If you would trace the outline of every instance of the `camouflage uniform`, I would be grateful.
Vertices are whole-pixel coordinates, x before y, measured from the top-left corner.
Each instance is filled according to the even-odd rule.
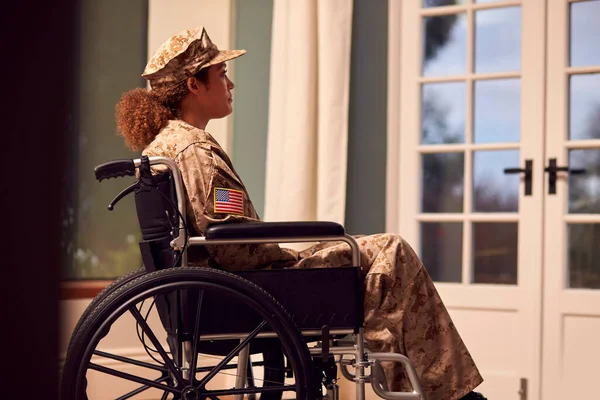
[[[361,265],[366,268],[365,321],[365,335],[370,351],[395,352],[407,355],[415,365],[428,399],[459,399],[481,383],[482,378],[440,298],[426,270],[411,247],[397,235],[379,234],[370,236],[356,237],[361,250]],[[234,169],[228,156],[211,135],[180,120],[172,120],[143,152],[150,156],[164,156],[174,159],[180,168],[185,187],[188,220],[195,234],[202,234],[209,225],[230,221],[260,221],[241,179]],[[283,248],[276,244],[263,244],[216,246],[203,249],[192,247],[189,254],[190,264],[205,266],[215,263],[227,270],[238,270],[271,267],[309,268],[322,267],[335,267],[352,264],[349,245],[341,243],[321,243],[301,252]],[[215,212],[215,194],[217,189],[229,189],[243,193],[243,204],[240,214]],[[397,390],[410,388],[399,364],[383,363],[391,390]]]

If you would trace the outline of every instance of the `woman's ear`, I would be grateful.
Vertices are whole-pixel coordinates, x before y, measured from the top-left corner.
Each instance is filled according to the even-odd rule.
[[[197,94],[202,91],[206,91],[205,85],[200,82],[196,78],[192,76],[192,77],[187,78],[187,87],[189,91],[195,94]]]
[[[196,81],[194,77],[191,77],[187,78],[186,82],[188,90],[192,92],[196,90],[197,90],[197,85]]]

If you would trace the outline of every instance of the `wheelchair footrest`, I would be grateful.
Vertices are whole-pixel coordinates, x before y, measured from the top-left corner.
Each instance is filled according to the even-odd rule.
[[[396,353],[369,353],[369,360],[373,363],[371,384],[374,392],[381,398],[391,400],[395,399],[418,400],[424,400],[424,395],[420,380],[412,363],[406,356]],[[399,392],[389,391],[385,380],[385,376],[380,364],[381,361],[388,362],[396,362],[401,363],[413,389],[413,392]]]

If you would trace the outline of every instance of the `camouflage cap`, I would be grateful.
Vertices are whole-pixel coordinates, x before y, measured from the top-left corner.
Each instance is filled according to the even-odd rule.
[[[148,80],[152,89],[156,89],[170,86],[180,82],[195,74],[204,68],[233,59],[245,54],[246,50],[219,50],[211,40],[203,26],[185,30],[174,35],[161,45],[148,62],[142,76]]]

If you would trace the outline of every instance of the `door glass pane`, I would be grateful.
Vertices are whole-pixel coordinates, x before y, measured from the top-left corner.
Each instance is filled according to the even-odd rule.
[[[574,75],[570,77],[570,95],[569,116],[570,120],[569,139],[573,140],[588,139],[600,139],[600,74],[590,74]]]
[[[441,144],[464,143],[465,132],[466,98],[466,84],[463,82],[453,82],[449,83],[424,84],[422,87],[422,131],[421,144]]]
[[[519,79],[501,79],[499,80],[492,80],[476,81],[474,85],[474,143],[518,142],[520,139],[521,88]]]
[[[569,168],[574,170],[569,176],[569,213],[591,213],[600,214],[600,148],[596,149],[578,150],[571,150],[569,153]]]
[[[423,213],[459,213],[463,211],[464,167],[464,153],[448,153],[426,154],[422,154],[421,209]]]
[[[462,270],[462,240],[463,224],[460,222],[427,222],[420,225],[421,234],[420,237],[422,261],[434,281],[443,282],[461,282]]]
[[[575,2],[570,4],[570,66],[583,66],[600,65],[600,51],[598,47],[598,38],[600,38],[600,1],[597,0],[593,1]]]
[[[519,71],[521,66],[521,11],[520,7],[509,7],[478,11],[475,14],[475,72],[480,73]]]
[[[509,150],[505,151],[477,151],[474,153],[473,192],[473,211],[478,212],[518,212],[519,188],[521,176],[517,174],[512,174],[508,175],[504,173],[504,168],[516,168],[520,167],[519,150]]]
[[[467,45],[466,28],[467,24],[465,12],[460,14],[454,14],[424,18],[423,23],[423,33],[424,41],[422,71],[424,76],[441,76],[461,74],[466,73],[466,53]]]
[[[437,7],[442,6],[448,6],[465,4],[467,0],[423,0],[422,2],[423,8]]]
[[[568,253],[569,275],[569,287],[574,288],[587,288],[600,289],[600,224],[569,224],[567,229],[568,235]]]
[[[517,262],[518,240],[518,223],[473,223],[473,283],[513,284],[517,284]]]

